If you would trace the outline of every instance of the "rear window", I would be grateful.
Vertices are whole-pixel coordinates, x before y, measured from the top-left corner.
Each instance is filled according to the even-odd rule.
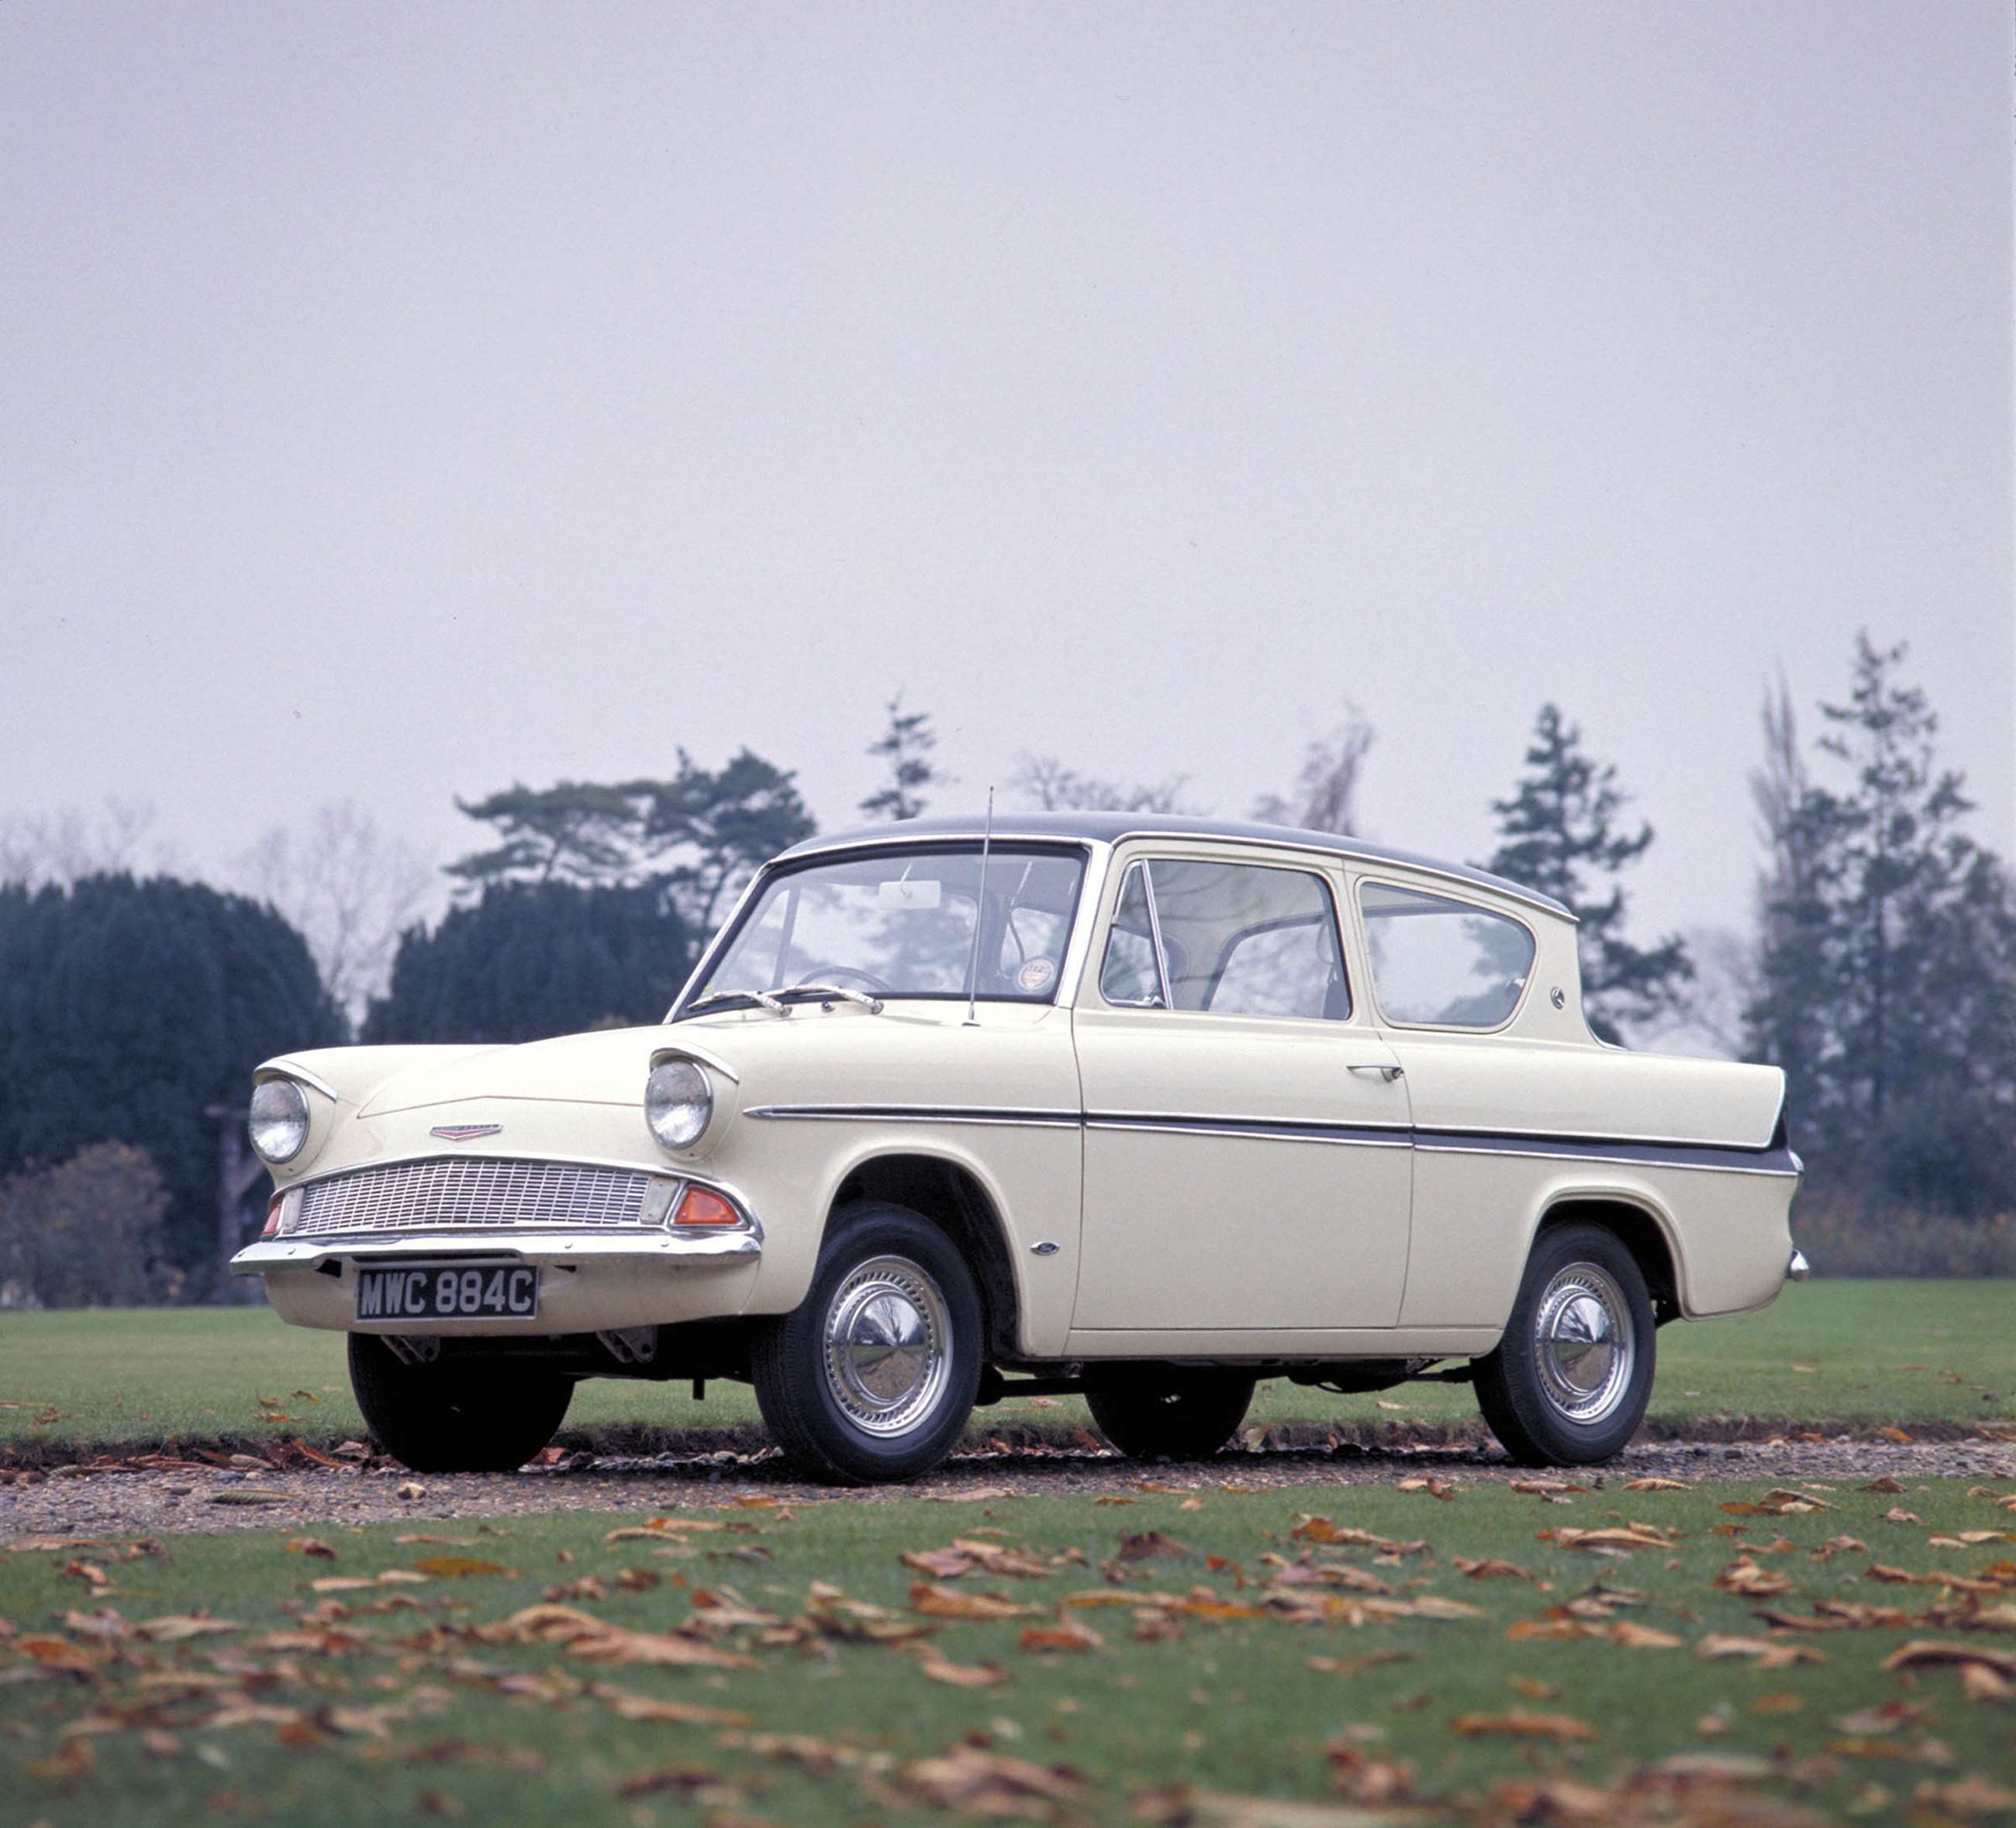
[[[1360,905],[1367,937],[1374,999],[1384,1019],[1401,1025],[1494,1028],[1509,1019],[1522,997],[1535,955],[1534,938],[1525,926],[1510,918],[1437,895],[1369,882],[1360,887]]]

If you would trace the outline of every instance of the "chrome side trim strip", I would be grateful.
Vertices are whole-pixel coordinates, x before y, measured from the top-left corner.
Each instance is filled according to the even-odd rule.
[[[1457,1141],[1479,1140],[1488,1142],[1505,1141],[1570,1145],[1589,1144],[1614,1148],[1651,1149],[1665,1148],[1690,1151],[1713,1150],[1759,1157],[1773,1151],[1769,1142],[1756,1145],[1731,1141],[1641,1135],[1622,1136],[1611,1133],[1555,1131],[1538,1132],[1511,1128],[1487,1129],[1443,1126],[1417,1126],[1417,1135],[1426,1138],[1446,1138]]]
[[[819,1105],[768,1105],[747,1107],[743,1114],[755,1118],[789,1121],[869,1121],[967,1124],[1022,1127],[1079,1128],[1082,1120],[1077,1111],[1011,1107],[946,1107],[854,1104],[823,1104]]]
[[[1052,1128],[1209,1135],[1355,1146],[1417,1149],[1434,1153],[1507,1155],[1522,1158],[1611,1163],[1797,1178],[1800,1168],[1789,1150],[1758,1150],[1733,1145],[1421,1129],[1407,1125],[1309,1122],[1251,1117],[1204,1117],[1175,1114],[1087,1112],[1030,1108],[851,1104],[751,1106],[744,1114],[767,1120],[945,1124]]]
[[[1406,1148],[1412,1145],[1406,1126],[1352,1125],[1249,1119],[1206,1119],[1180,1116],[1089,1114],[1085,1120],[1087,1128],[1106,1131],[1146,1132],[1371,1147]]]
[[[1521,1158],[1664,1168],[1797,1178],[1800,1171],[1789,1163],[1789,1151],[1769,1152],[1737,1150],[1719,1145],[1642,1145],[1623,1141],[1607,1144],[1492,1138],[1478,1135],[1444,1139],[1438,1132],[1417,1132],[1415,1146],[1424,1153],[1510,1156]]]

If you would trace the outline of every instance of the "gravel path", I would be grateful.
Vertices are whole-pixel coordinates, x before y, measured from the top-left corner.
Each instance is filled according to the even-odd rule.
[[[586,1455],[506,1475],[416,1475],[385,1461],[279,1472],[249,1460],[227,1469],[189,1461],[120,1471],[66,1467],[47,1474],[16,1474],[0,1489],[0,1544],[40,1536],[85,1538],[247,1528],[452,1519],[560,1511],[649,1511],[728,1504],[741,1496],[872,1503],[897,1499],[1089,1495],[1138,1488],[1145,1479],[1167,1489],[1210,1491],[1228,1481],[1254,1489],[1306,1488],[1314,1504],[1320,1490],[1430,1475],[1458,1481],[1534,1477],[1490,1449],[1424,1446],[1395,1451],[1234,1451],[1203,1463],[1148,1467],[1110,1455],[1069,1450],[960,1455],[933,1476],[905,1486],[843,1492],[803,1483],[773,1454],[596,1459]],[[1604,1469],[1554,1475],[1596,1490],[1647,1474],[1686,1479],[1859,1481],[1887,1475],[1904,1481],[1945,1476],[1999,1481],[2016,1480],[2016,1445],[1988,1441],[1901,1444],[1841,1438],[1820,1441],[1640,1443]]]

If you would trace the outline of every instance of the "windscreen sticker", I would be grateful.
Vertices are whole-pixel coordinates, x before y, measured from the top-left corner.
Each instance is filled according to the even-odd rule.
[[[1037,993],[1047,989],[1054,980],[1056,974],[1056,965],[1049,958],[1039,956],[1026,960],[1017,972],[1016,982],[1024,992]]]

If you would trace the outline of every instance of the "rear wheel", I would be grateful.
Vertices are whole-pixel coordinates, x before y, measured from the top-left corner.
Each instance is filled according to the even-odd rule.
[[[509,1471],[525,1463],[548,1445],[565,1417],[573,1393],[573,1380],[519,1365],[437,1358],[431,1362],[409,1363],[398,1356],[381,1337],[352,1333],[347,1344],[353,1392],[373,1434],[385,1450],[416,1472]]]
[[[758,1401],[768,1428],[789,1457],[814,1477],[841,1484],[879,1483],[911,1478],[940,1464],[956,1443],[970,1413],[981,1368],[983,1317],[975,1283],[957,1248],[945,1233],[913,1211],[892,1204],[862,1202],[835,1214],[807,1297],[797,1310],[761,1326],[752,1337],[751,1369]]]
[[[1253,1376],[1218,1369],[1157,1366],[1127,1371],[1089,1384],[1085,1398],[1101,1432],[1122,1454],[1139,1459],[1190,1459],[1208,1457],[1222,1448],[1239,1427],[1250,1405],[1256,1381]]]
[[[1653,1380],[1656,1348],[1654,1319],[1644,1278],[1630,1251],[1613,1232],[1593,1223],[1574,1222],[1545,1232],[1535,1243],[1499,1347],[1475,1365],[1474,1387],[1485,1420],[1512,1459],[1526,1465],[1586,1465],[1610,1459],[1627,1445],[1643,1418]]]

